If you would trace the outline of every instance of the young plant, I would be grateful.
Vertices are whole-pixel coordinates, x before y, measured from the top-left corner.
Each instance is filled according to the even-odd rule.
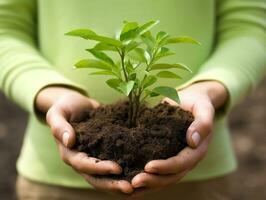
[[[167,70],[170,69],[180,69],[192,72],[189,68],[183,64],[177,63],[172,64],[160,62],[160,59],[174,54],[167,46],[173,44],[185,43],[200,44],[192,38],[184,36],[180,37],[174,37],[162,31],[158,32],[155,37],[149,30],[159,23],[159,21],[151,21],[141,25],[136,22],[129,22],[125,21],[120,33],[114,38],[99,35],[89,29],[79,29],[68,32],[66,35],[80,37],[89,40],[97,41],[97,44],[92,48],[86,49],[86,51],[93,55],[97,59],[85,59],[81,60],[75,64],[75,68],[92,68],[100,70],[90,74],[93,75],[106,75],[112,77],[105,82],[110,86],[110,87],[127,96],[129,100],[128,122],[130,127],[136,126],[140,105],[149,97],[153,97],[161,95],[170,98],[179,104],[179,98],[176,89],[168,86],[160,86],[151,88],[153,84],[157,82],[158,79],[163,78],[180,79],[181,77],[177,74]],[[114,61],[106,52],[116,52],[119,56],[119,61]],[[157,73],[150,73],[157,70]]]

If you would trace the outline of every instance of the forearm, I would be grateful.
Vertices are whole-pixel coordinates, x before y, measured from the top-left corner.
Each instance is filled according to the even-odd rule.
[[[193,77],[182,85],[178,87],[179,89],[186,88],[190,85],[203,81],[214,80],[223,84],[228,91],[228,98],[223,110],[223,114],[227,113],[251,91],[259,80],[265,75],[266,67],[266,59],[265,49],[266,45],[265,24],[265,8],[266,2],[263,0],[248,0],[244,1],[238,0],[217,0],[217,13],[215,42],[212,54],[210,56],[199,68],[195,73]]]
[[[53,65],[44,58],[37,49],[36,36],[37,36],[35,19],[36,19],[37,6],[35,0],[20,0],[12,1],[0,0],[0,31],[1,35],[0,40],[0,88],[7,97],[25,110],[33,114],[36,109],[35,102],[36,98],[36,94],[44,88],[51,85],[64,85],[64,87],[71,87],[84,93],[86,93],[86,89],[65,77],[65,76],[56,70]],[[48,106],[43,106],[40,110],[45,112]],[[47,99],[49,104],[51,97],[48,95]]]

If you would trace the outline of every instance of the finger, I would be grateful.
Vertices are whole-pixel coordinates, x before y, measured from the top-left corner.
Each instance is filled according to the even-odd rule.
[[[207,101],[199,101],[194,104],[192,111],[193,116],[194,115],[195,120],[192,122],[187,131],[186,138],[187,136],[187,142],[190,147],[195,148],[199,145],[201,141],[202,141],[211,133],[213,125],[213,122],[215,111],[211,103]]]
[[[180,173],[184,171],[189,170],[195,167],[198,162],[203,158],[207,151],[208,147],[208,141],[206,138],[206,140],[202,142],[200,146],[196,149],[193,149],[189,147],[184,148],[179,154],[173,157],[163,160],[155,160],[148,162],[144,168],[145,172],[159,174],[175,174]]]
[[[184,172],[178,174],[170,175],[160,175],[145,173],[141,173],[135,176],[132,180],[132,186],[135,188],[145,187],[146,188],[159,188],[164,187],[173,183],[177,183],[186,173],[188,171],[184,171]]]
[[[166,97],[167,98],[163,98],[161,101],[161,103],[169,104],[173,106],[180,106],[180,104],[179,104],[175,101],[171,99]]]
[[[96,108],[100,107],[100,103],[93,99],[89,99],[90,104],[92,108],[96,109]]]
[[[72,107],[70,102],[66,102],[67,105],[69,105],[68,110],[69,114],[70,112],[70,116],[68,120],[68,121],[73,122],[79,122],[81,121],[87,116],[91,113],[91,110],[96,109],[99,107],[100,107],[100,103],[93,99],[87,98],[84,100],[79,102],[78,109],[75,102],[73,106]],[[68,99],[67,101],[69,101]]]
[[[186,110],[190,110],[195,118],[194,123],[193,121],[187,131],[186,138],[187,136],[187,142],[190,147],[195,148],[199,145],[202,140],[207,137],[207,135],[211,132],[213,125],[213,120],[215,112],[215,110],[213,106],[207,98],[203,96],[202,99],[198,100],[194,105],[188,104],[182,104],[181,107]],[[168,98],[164,98],[162,102],[166,102],[173,106],[177,105],[174,101]]]
[[[52,131],[53,136],[68,148],[72,147],[75,143],[75,133],[73,128],[67,121],[67,114],[62,111],[61,109],[57,108],[53,108],[49,110],[46,116],[46,120]]]
[[[83,174],[82,174],[89,183],[99,190],[108,191],[117,193],[121,193],[129,194],[133,192],[133,188],[129,182],[124,180],[116,180],[104,178],[99,178],[91,175]]]
[[[93,174],[101,175],[116,174],[120,174],[122,171],[121,167],[116,163],[112,161],[106,161],[100,160],[96,158],[90,157],[88,157],[86,153],[73,151],[65,147],[59,142],[58,143],[59,150],[61,157],[61,158],[65,163],[69,165],[73,168],[80,173]]]

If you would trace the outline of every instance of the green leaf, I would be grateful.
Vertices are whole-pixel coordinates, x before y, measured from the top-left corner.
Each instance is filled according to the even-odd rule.
[[[141,38],[144,43],[145,43],[150,54],[152,54],[155,44],[155,40],[152,35],[150,31],[148,31],[142,35]]]
[[[130,60],[129,59],[126,65],[126,70],[128,74],[132,73],[134,70],[134,68]]]
[[[74,68],[78,68],[76,69],[83,68],[94,68],[98,69],[111,70],[111,66],[108,64],[104,62],[98,60],[90,59],[83,59],[76,63]]]
[[[159,32],[158,32],[156,36],[156,40],[158,43],[163,39],[169,36],[166,32],[162,31],[161,31]]]
[[[117,79],[110,79],[106,81],[107,85],[112,88],[116,90],[121,93],[123,93],[119,88],[119,86],[121,82],[121,80]]]
[[[139,35],[141,35],[148,31],[159,23],[158,19],[157,21],[151,21],[146,23],[139,27],[138,32]]]
[[[173,68],[178,69],[180,69],[188,71],[192,73],[192,71],[186,66],[182,64],[178,63],[174,64],[162,63],[156,63],[158,64],[154,64],[150,66],[150,70],[154,70],[169,69]]]
[[[97,34],[93,31],[89,29],[77,29],[73,30],[69,32],[65,33],[65,35],[71,36],[75,36],[80,37],[86,39],[90,39],[87,37],[93,36],[97,36]]]
[[[182,43],[187,43],[196,44],[200,45],[202,43],[200,43],[194,39],[190,37],[185,36],[181,36],[179,37],[172,37],[168,38],[165,40],[163,45],[171,44]]]
[[[122,29],[121,34],[128,32],[128,31],[133,30],[137,28],[138,28],[138,23],[136,22],[130,22],[124,21],[124,25]]]
[[[149,53],[145,50],[141,48],[135,48],[134,50],[139,56],[139,61],[145,61],[149,63],[151,58]]]
[[[140,67],[142,63],[140,62],[138,63],[134,63],[132,64],[135,71],[138,67]]]
[[[122,75],[121,74],[120,63],[116,63],[116,65],[112,66],[112,71],[117,77],[121,79]]]
[[[136,77],[134,81],[134,85],[133,89],[138,89],[140,87],[140,83],[141,83],[139,79]]]
[[[106,54],[102,52],[92,48],[93,49],[87,49],[85,50],[89,52],[97,58],[103,61],[112,65],[114,65],[114,63],[112,59]]]
[[[122,93],[126,95],[127,97],[133,88],[134,86],[134,81],[129,81],[127,82],[122,82],[120,83],[118,88],[122,91]]]
[[[159,53],[157,53],[155,57],[155,61],[157,61],[163,57],[165,57],[170,56],[175,54],[175,53],[170,51],[169,49],[165,47],[161,47]]]
[[[123,30],[120,36],[120,40],[123,41],[133,40],[134,39],[140,35],[142,35],[149,31],[152,28],[160,22],[158,21],[151,21],[147,23],[146,23],[139,27],[133,22],[129,22],[129,23],[126,28],[124,26]],[[124,27],[125,29],[124,31]]]
[[[94,46],[93,49],[100,51],[117,51],[116,47],[112,46],[114,45],[109,45],[109,44],[102,42],[100,42]]]
[[[128,43],[125,47],[125,50],[127,53],[136,48],[142,43],[140,42],[130,41],[132,42]]]
[[[161,94],[153,93],[155,92],[150,92],[149,95],[151,97],[156,97],[160,95]]]
[[[133,30],[131,30],[121,35],[120,36],[120,40],[123,41],[128,41],[132,40],[138,36],[137,30],[139,30],[137,28]]]
[[[177,103],[180,103],[180,100],[177,92],[176,89],[172,88],[173,87],[164,86],[160,86],[155,88],[152,90],[152,94],[153,93],[167,97],[173,100]]]
[[[147,76],[143,84],[143,88],[146,88],[154,84],[157,80],[156,76],[152,75],[148,76]]]
[[[116,47],[120,47],[122,46],[122,42],[118,40],[111,38],[103,36],[97,35],[96,33],[89,29],[75,29],[77,30],[73,30],[65,34],[66,35],[80,37],[89,40],[93,40],[103,42]]]
[[[156,93],[155,93],[148,89],[145,89],[144,92],[151,97],[155,97],[161,95]]]
[[[136,80],[137,74],[135,73],[133,73],[129,75],[128,79],[134,81]]]
[[[121,93],[125,94],[127,97],[133,88],[134,86],[134,81],[124,82],[120,81],[122,80],[116,79],[110,79],[105,82],[112,88],[120,92]]]
[[[111,71],[97,71],[99,72],[95,72],[88,74],[91,75],[114,75],[115,77],[115,74]]]
[[[169,71],[161,71],[157,73],[156,76],[162,78],[170,78],[177,79],[181,79],[181,77],[174,73]]]
[[[145,70],[143,71],[145,75],[149,76],[150,74],[150,72]]]
[[[141,35],[141,38],[146,38],[153,42],[154,44],[156,40],[155,39],[150,31],[148,31]]]
[[[132,39],[136,37],[137,37],[138,23],[136,22],[126,22],[123,28],[120,36],[120,40],[123,41]]]

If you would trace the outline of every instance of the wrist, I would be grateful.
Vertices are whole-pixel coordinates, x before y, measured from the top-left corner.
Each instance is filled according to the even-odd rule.
[[[226,87],[221,83],[217,81],[204,81],[202,82],[198,82],[201,84],[210,100],[214,108],[217,109],[221,107],[226,104],[227,101],[229,96]]]
[[[228,100],[229,97],[228,92],[225,86],[221,83],[217,81],[211,81],[211,86],[208,92],[208,94],[210,98],[215,109],[217,109],[225,105]]]
[[[61,86],[50,86],[42,89],[37,95],[35,101],[35,106],[36,110],[42,112],[42,113],[46,113],[55,102],[62,97],[66,95],[76,94],[80,94],[79,92],[69,88]]]

